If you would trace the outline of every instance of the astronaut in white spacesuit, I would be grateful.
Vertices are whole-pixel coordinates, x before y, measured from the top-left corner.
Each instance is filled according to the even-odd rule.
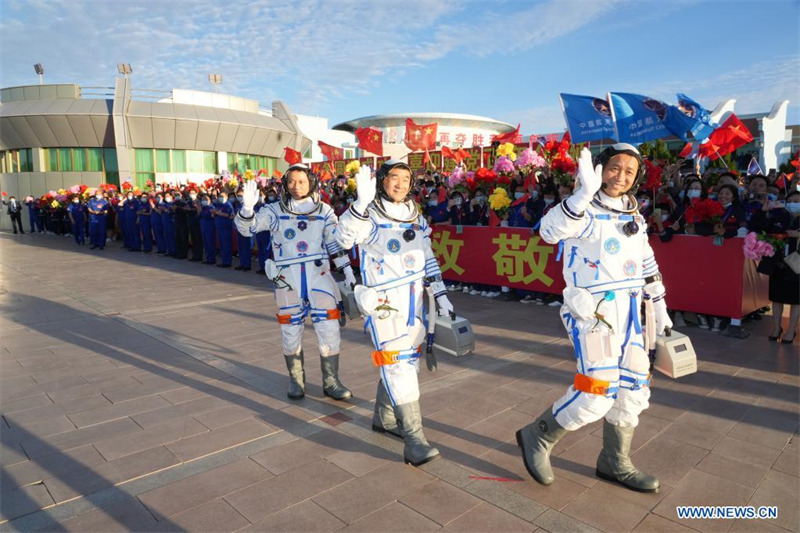
[[[636,200],[631,192],[644,175],[643,159],[634,146],[620,142],[599,153],[593,167],[590,151],[584,148],[579,160],[579,184],[571,197],[546,214],[541,223],[541,236],[548,243],[563,245],[563,272],[566,283],[561,317],[575,350],[577,373],[568,391],[532,423],[516,433],[527,471],[541,484],[549,485],[555,480],[550,463],[550,454],[554,446],[566,433],[603,418],[603,448],[597,460],[596,476],[641,492],[657,492],[660,483],[656,478],[636,469],[629,457],[632,438],[640,413],[648,407],[651,362],[643,339],[640,311],[643,300],[652,300],[655,310],[655,330],[659,335],[672,326],[664,299],[665,291]]]
[[[336,400],[351,399],[352,393],[341,382],[338,376],[340,341],[341,295],[329,267],[330,258],[339,271],[343,271],[347,284],[356,282],[346,253],[336,241],[333,235],[338,220],[330,206],[320,201],[318,178],[303,164],[291,165],[281,179],[281,201],[265,205],[255,214],[253,210],[259,198],[256,180],[248,181],[243,186],[244,195],[242,207],[235,219],[237,230],[244,235],[254,235],[262,231],[270,231],[274,258],[265,263],[266,275],[276,283],[275,293],[278,307],[277,319],[281,325],[283,352],[290,377],[289,399],[301,399],[305,394],[304,357],[302,347],[302,337],[305,319],[310,316],[318,339],[324,394]]]
[[[404,458],[406,463],[418,466],[439,457],[439,451],[428,443],[423,434],[419,400],[420,395],[417,374],[419,369],[420,345],[425,341],[428,316],[424,304],[423,291],[428,290],[434,295],[441,315],[453,311],[441,278],[441,272],[430,243],[431,230],[411,197],[411,168],[403,162],[391,160],[381,166],[373,179],[369,167],[362,167],[357,175],[357,198],[340,218],[335,238],[342,248],[349,249],[358,244],[363,285],[356,285],[354,293],[358,304],[365,317],[365,327],[374,345],[373,364],[379,368],[381,377],[377,389],[373,429],[400,437],[404,440]]]

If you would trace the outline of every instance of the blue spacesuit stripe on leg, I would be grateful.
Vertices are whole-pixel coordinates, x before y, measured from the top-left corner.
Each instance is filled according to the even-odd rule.
[[[572,397],[553,413],[554,418],[556,416],[573,402],[582,393],[578,390]]]
[[[301,263],[301,300],[308,300],[308,294],[306,274],[306,267],[305,263]]]
[[[415,314],[416,310],[415,308],[416,304],[415,299],[415,283],[410,283],[409,312],[409,316],[407,322],[407,326],[409,327],[413,326],[414,322]]]

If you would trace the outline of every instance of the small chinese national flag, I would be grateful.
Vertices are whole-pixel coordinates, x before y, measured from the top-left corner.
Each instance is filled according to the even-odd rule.
[[[285,152],[284,157],[285,161],[291,165],[302,162],[302,154],[298,151],[285,146]]]
[[[507,142],[512,143],[516,143],[520,135],[520,123],[514,131],[491,136],[491,143],[499,142],[497,143],[503,144]]]
[[[318,141],[318,145],[320,148],[323,154],[327,157],[329,161],[335,161],[343,159],[343,148],[333,146],[323,142],[324,141]]]
[[[406,126],[405,145],[413,151],[435,150],[436,140],[437,135],[438,123],[433,123],[425,125],[416,125],[412,119],[408,118],[406,121]]]
[[[356,137],[358,138],[359,144],[358,146],[363,150],[370,152],[382,157],[383,155],[383,150],[382,131],[374,128],[358,128],[355,133]]]

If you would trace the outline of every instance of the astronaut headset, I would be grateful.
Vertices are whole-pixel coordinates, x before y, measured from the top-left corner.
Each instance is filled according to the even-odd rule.
[[[383,163],[376,173],[376,180],[377,196],[374,203],[381,215],[392,220],[403,223],[416,220],[419,214],[416,203],[413,200],[411,182],[409,184],[409,190],[403,202],[411,206],[411,214],[409,220],[399,221],[388,215],[382,204],[384,200],[393,201],[388,195],[384,188],[384,180],[394,168],[402,168],[408,170],[413,181],[413,174],[411,168],[408,164],[398,160],[390,159]]]
[[[636,158],[638,165],[637,173],[631,188],[625,193],[631,196],[635,194],[644,176],[645,170],[644,161],[640,153],[636,147],[627,143],[617,143],[606,148],[597,155],[594,160],[594,165],[601,165],[605,168],[606,164],[615,156],[619,154],[626,154]],[[601,187],[605,189],[605,183]]]
[[[296,215],[301,213],[296,213],[290,209],[290,205],[291,195],[288,189],[288,177],[292,171],[299,171],[305,173],[309,182],[309,194],[305,197],[311,197],[315,205],[315,209],[319,207],[320,202],[319,183],[319,179],[317,175],[312,173],[307,165],[298,163],[292,165],[286,170],[281,179],[281,183],[280,204],[282,209],[287,212]]]

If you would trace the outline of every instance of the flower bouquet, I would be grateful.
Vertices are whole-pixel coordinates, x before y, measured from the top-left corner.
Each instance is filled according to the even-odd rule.
[[[691,203],[687,208],[685,212],[685,217],[686,223],[689,227],[687,232],[692,230],[699,235],[708,236],[712,234],[714,225],[719,224],[724,213],[724,209],[718,201],[708,198],[704,199],[693,199]]]
[[[757,272],[767,275],[771,275],[779,263],[779,257],[776,257],[776,252],[784,245],[782,240],[773,236],[769,236],[764,232],[759,233],[751,232],[745,236],[743,246],[743,252],[746,258],[758,261]]]
[[[489,206],[497,215],[500,219],[504,219],[507,215],[511,201],[505,188],[501,187],[496,187],[489,197]]]

